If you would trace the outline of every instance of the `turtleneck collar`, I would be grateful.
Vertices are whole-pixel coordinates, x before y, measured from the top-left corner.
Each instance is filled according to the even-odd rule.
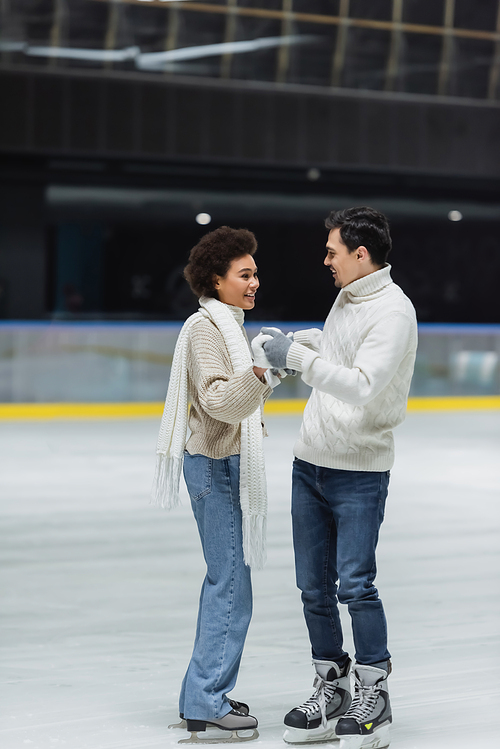
[[[364,297],[369,296],[381,290],[393,282],[390,274],[391,268],[391,264],[386,264],[383,268],[354,281],[349,284],[342,289],[345,293],[354,298],[359,297]]]
[[[201,296],[199,299],[200,307],[202,307],[207,303],[211,303],[215,302],[227,308],[233,315],[237,323],[242,327],[244,323],[245,315],[244,310],[238,307],[226,304],[218,300],[213,297],[207,297]],[[202,312],[201,308],[199,311]]]
[[[242,308],[226,304],[225,306],[231,311],[237,323],[241,326],[243,326],[245,317],[245,313]]]

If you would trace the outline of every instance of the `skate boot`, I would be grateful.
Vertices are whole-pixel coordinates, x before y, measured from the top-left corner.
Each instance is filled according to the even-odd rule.
[[[349,658],[342,669],[334,662],[314,660],[316,675],[314,682],[315,691],[311,698],[288,713],[284,718],[284,722],[287,727],[283,737],[284,741],[292,744],[328,741],[336,738],[335,727],[339,718],[344,715],[351,702],[349,672],[351,662]]]
[[[246,715],[250,714],[249,713],[249,707],[247,704],[230,699],[227,700],[232,709],[236,710]],[[171,724],[167,727],[170,729],[179,728],[186,729],[186,721],[183,713],[179,713],[180,721],[179,723]]]
[[[233,709],[222,718],[218,719],[202,720],[194,720],[186,719],[186,725],[187,729],[191,734],[191,738],[179,740],[178,744],[209,744],[234,743],[253,740],[258,738],[259,734],[257,730],[258,720],[254,717]],[[251,735],[239,735],[243,731],[247,732],[252,731]],[[218,729],[209,733],[207,729]]]
[[[336,735],[340,742],[339,749],[380,749],[390,745],[389,728],[392,721],[392,716],[387,684],[388,673],[383,669],[356,663],[353,668],[354,680],[354,694],[351,706],[344,716],[338,722],[336,728]],[[391,669],[389,660],[389,674]]]

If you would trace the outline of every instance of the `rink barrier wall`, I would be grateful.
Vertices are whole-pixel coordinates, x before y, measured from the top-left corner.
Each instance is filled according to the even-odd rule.
[[[127,402],[126,403],[18,403],[0,404],[0,420],[73,420],[155,418],[159,419],[163,412],[163,402]],[[451,397],[416,397],[408,399],[408,412],[439,411],[447,411],[500,410],[500,396],[481,396]],[[276,400],[265,403],[265,415],[300,415],[304,409],[307,399]]]
[[[47,418],[117,418],[154,415],[166,394],[174,350],[181,322],[53,320],[49,321],[0,321],[0,406],[5,403],[2,413],[27,413],[52,414]],[[419,343],[410,393],[410,409],[478,408],[479,403],[492,404],[491,397],[500,397],[500,324],[419,324]],[[275,391],[267,406],[267,413],[300,413],[312,389],[299,377],[286,377]],[[289,332],[322,325],[318,322],[257,322],[246,323],[245,328],[250,339],[257,335],[262,325],[278,326]],[[14,418],[46,418],[41,416],[20,416]],[[79,414],[75,416],[54,416],[63,413]],[[481,401],[469,399],[487,398]]]

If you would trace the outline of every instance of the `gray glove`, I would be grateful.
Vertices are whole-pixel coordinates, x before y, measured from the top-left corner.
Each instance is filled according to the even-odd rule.
[[[295,376],[297,375],[297,371],[292,369],[286,368],[281,369],[271,368],[270,371],[274,376],[282,378],[282,379],[287,376]]]
[[[298,372],[296,370],[288,368],[285,368],[284,371],[288,376],[296,376]],[[287,338],[289,338],[293,343],[294,337],[294,336],[293,332],[289,332],[288,334],[287,332]]]
[[[263,347],[266,357],[270,364],[273,368],[282,369],[286,368],[286,360],[288,351],[292,343],[291,339],[286,336],[279,330],[272,328],[263,327],[261,330],[261,334],[272,337],[271,339],[264,342]]]

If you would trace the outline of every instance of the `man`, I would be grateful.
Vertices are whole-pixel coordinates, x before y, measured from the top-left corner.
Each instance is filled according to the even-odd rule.
[[[340,737],[342,748],[387,746],[389,726],[392,718],[386,680],[391,670],[385,614],[374,581],[376,573],[375,552],[383,516],[394,452],[392,429],[404,420],[417,343],[416,313],[410,301],[392,280],[386,260],[392,245],[386,217],[371,208],[359,207],[331,213],[325,223],[329,231],[325,263],[340,291],[321,331],[316,329],[295,332],[293,341],[274,328],[264,328],[253,344],[255,352],[261,347],[271,367],[296,369],[313,389],[305,410],[300,435],[294,447],[292,511],[297,584],[300,589],[316,673],[313,697],[286,714],[284,739],[290,743],[316,742]],[[346,603],[351,617],[355,650],[353,703],[349,683],[350,660],[344,648],[337,602]]]

